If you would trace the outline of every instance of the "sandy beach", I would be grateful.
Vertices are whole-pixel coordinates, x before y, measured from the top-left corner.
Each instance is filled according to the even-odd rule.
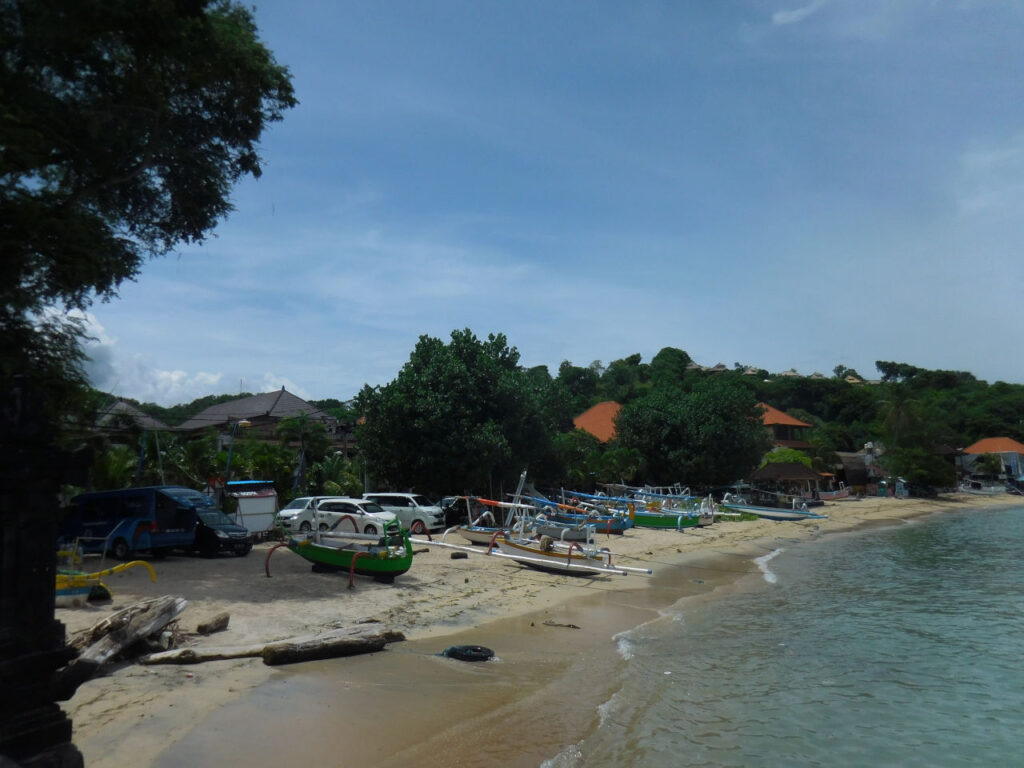
[[[584,730],[593,715],[592,708],[552,707],[539,692],[545,679],[589,680],[579,700],[601,701],[602,679],[592,673],[615,654],[613,635],[657,616],[659,608],[686,599],[711,599],[722,590],[741,587],[744,577],[761,577],[755,559],[777,548],[867,526],[898,524],[919,516],[953,510],[1021,504],[1020,497],[955,495],[935,500],[869,498],[829,503],[822,510],[829,518],[796,522],[720,522],[706,528],[672,531],[634,529],[621,536],[599,537],[621,564],[653,568],[654,575],[573,577],[548,574],[479,554],[453,560],[449,550],[433,548],[418,553],[412,569],[389,586],[358,576],[353,590],[348,588],[348,575],[311,573],[309,563],[281,548],[270,561],[270,579],[263,572],[268,545],[258,545],[248,557],[208,560],[182,556],[154,562],[158,579],[154,584],[140,568],[105,579],[115,598],[108,604],[56,611],[70,636],[139,598],[168,594],[186,598],[190,604],[178,621],[181,646],[208,647],[268,642],[375,620],[408,637],[379,654],[272,668],[253,658],[185,665],[142,666],[131,662],[112,665],[103,676],[84,684],[64,707],[74,721],[74,740],[90,767],[184,763],[196,750],[224,748],[224,729],[231,729],[234,758],[257,764],[277,764],[317,721],[303,716],[309,705],[297,700],[288,738],[268,743],[245,735],[267,727],[246,716],[280,685],[307,686],[310,702],[324,699],[316,679],[344,669],[346,690],[360,691],[389,674],[404,681],[402,686],[373,686],[374,696],[359,696],[358,710],[339,695],[335,703],[355,733],[403,709],[408,715],[400,737],[387,743],[363,739],[347,760],[373,758],[379,766],[397,765],[415,753],[417,765],[453,765],[452,756],[474,748],[481,759],[473,764],[537,765],[549,751],[520,745],[513,760],[495,740],[497,754],[479,755],[479,745],[517,719],[560,717],[559,729]],[[505,662],[504,691],[483,682],[475,667],[436,657],[447,644],[472,643],[493,647]],[[196,626],[223,611],[231,613],[228,630],[206,637],[195,634]],[[515,665],[516,658],[531,658],[531,664]]]

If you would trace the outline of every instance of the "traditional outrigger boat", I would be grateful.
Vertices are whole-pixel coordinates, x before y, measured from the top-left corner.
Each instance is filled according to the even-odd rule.
[[[356,522],[346,514],[327,532],[312,531],[308,534],[290,537],[286,543],[272,548],[267,556],[267,569],[269,575],[269,557],[278,547],[285,546],[294,553],[311,562],[314,570],[348,570],[351,577],[356,574],[369,576],[380,582],[391,583],[398,576],[407,572],[412,565],[413,551],[409,533],[396,524],[390,525],[383,535],[348,532],[339,528],[346,519]]]
[[[668,529],[680,529],[690,527],[712,525],[718,510],[710,497],[704,498],[693,496],[688,493],[666,494],[639,488],[628,488],[629,496],[611,496],[574,493],[574,498],[583,498],[603,507],[613,503],[622,514],[622,506],[626,509],[625,513],[633,522],[636,527]]]
[[[532,539],[520,534],[499,530],[494,533],[482,555],[509,559],[534,568],[557,573],[580,574],[606,573],[620,575],[635,573],[650,575],[653,570],[619,565],[612,562],[613,554],[606,548],[599,548],[578,542],[562,542],[543,535],[538,539]],[[481,553],[480,549],[427,539],[411,538],[411,543],[446,548],[474,553]]]
[[[570,500],[570,503],[562,503],[539,497],[524,497],[542,509],[549,520],[575,525],[593,525],[596,533],[621,534],[633,527],[634,522],[630,512],[623,510],[609,510],[606,506]]]
[[[566,541],[589,542],[598,527],[588,519],[582,522],[568,523],[550,519],[533,504],[514,502],[503,502],[475,497],[472,502],[490,508],[468,524],[455,526],[444,533],[454,531],[471,543],[483,545],[489,544],[495,532],[516,529],[523,533],[529,531],[538,536],[545,535],[557,540]],[[503,525],[494,525],[499,515],[495,514],[499,510],[504,510]]]
[[[751,514],[766,519],[778,521],[794,521],[810,519],[827,519],[827,515],[812,513],[804,506],[799,508],[795,507],[791,509],[767,507],[747,504],[743,497],[735,497],[727,493],[720,504],[721,507],[735,513],[744,514]]]
[[[60,607],[77,607],[83,605],[89,600],[110,599],[111,595],[109,588],[103,583],[102,578],[139,566],[146,568],[149,572],[151,581],[156,582],[156,573],[148,562],[137,560],[118,564],[109,568],[94,572],[84,572],[67,569],[58,569],[56,576],[55,606]],[[62,551],[57,554],[73,563],[78,560],[71,551]]]

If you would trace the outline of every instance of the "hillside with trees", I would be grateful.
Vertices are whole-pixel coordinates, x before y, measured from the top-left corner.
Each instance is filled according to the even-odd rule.
[[[950,485],[949,453],[987,436],[1004,436],[1024,441],[1024,386],[1000,382],[989,384],[966,372],[925,370],[905,363],[878,361],[879,380],[865,382],[856,371],[838,365],[830,378],[775,374],[746,365],[700,367],[682,349],[664,348],[647,363],[639,355],[581,366],[564,360],[554,375],[545,367],[523,368],[518,351],[500,333],[480,340],[469,329],[454,331],[448,341],[422,336],[405,364],[388,385],[364,388],[354,399],[328,398],[311,403],[355,428],[358,451],[354,461],[342,456],[323,439],[289,440],[295,426],[283,426],[277,445],[239,435],[233,460],[234,473],[274,479],[283,497],[302,492],[358,493],[367,479],[376,487],[410,488],[437,496],[454,493],[496,495],[511,488],[524,466],[538,486],[590,489],[603,482],[662,485],[679,482],[697,489],[724,485],[749,476],[771,449],[757,403],[765,402],[813,426],[805,436],[810,448],[784,451],[769,458],[801,461],[823,472],[835,469],[837,452],[855,452],[872,442],[886,470],[924,488]],[[226,457],[212,434],[202,440],[184,441],[178,435],[149,433],[102,454],[93,483],[128,484],[134,479],[182,482],[193,485],[222,468]],[[573,418],[604,400],[621,404],[615,438],[605,443],[573,425]],[[173,426],[213,404],[240,397],[236,395],[213,395],[170,408],[136,402],[137,408]],[[152,464],[156,455],[163,456],[161,469]],[[138,454],[148,456],[139,472]]]

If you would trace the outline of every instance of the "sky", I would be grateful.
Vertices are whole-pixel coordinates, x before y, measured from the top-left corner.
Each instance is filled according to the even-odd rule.
[[[505,0],[354,2],[335,0],[261,0],[254,11],[261,38],[291,72],[300,104],[263,135],[263,177],[241,181],[231,194],[235,210],[205,243],[147,263],[115,300],[91,307],[88,373],[95,388],[168,406],[206,395],[286,389],[305,399],[351,398],[364,386],[393,381],[422,334],[448,341],[453,330],[505,334],[525,366],[591,365],[640,353],[646,363],[664,346],[684,349],[699,363],[830,374],[840,364],[873,379],[877,359],[969,372],[986,381],[1024,382],[1020,310],[1024,291],[1024,3],[1013,0],[716,0],[712,2]]]

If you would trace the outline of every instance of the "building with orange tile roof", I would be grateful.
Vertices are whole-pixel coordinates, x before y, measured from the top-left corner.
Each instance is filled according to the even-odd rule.
[[[994,437],[990,438],[985,438],[976,442],[970,446],[964,449],[963,453],[971,455],[993,453],[991,454],[1010,453],[1014,453],[1024,455],[1024,444],[1008,437]]]
[[[1010,480],[1018,480],[1024,476],[1024,444],[1014,439],[1007,437],[992,437],[981,439],[963,450],[968,468],[973,461],[966,458],[989,454],[998,455],[1002,463],[1003,471]]]
[[[578,416],[573,420],[575,427],[591,434],[604,444],[615,438],[615,421],[622,407],[619,403],[612,401],[604,401],[593,406]]]
[[[813,425],[793,417],[786,413],[765,403],[758,404],[762,409],[762,422],[771,434],[773,445],[780,447],[787,447],[801,450],[813,447],[804,438],[804,430],[814,427]]]

